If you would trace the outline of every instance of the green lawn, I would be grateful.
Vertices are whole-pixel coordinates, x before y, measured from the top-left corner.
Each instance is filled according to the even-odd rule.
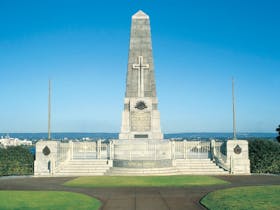
[[[69,181],[63,184],[66,186],[77,187],[174,187],[195,186],[218,185],[223,184],[228,184],[228,182],[214,177],[208,176],[98,176],[94,177],[80,177]]]
[[[101,202],[98,200],[93,198],[86,195],[75,193],[70,192],[54,191],[0,191],[0,209],[3,210],[63,210],[82,210],[93,209],[93,210],[97,209],[101,206]]]
[[[261,210],[267,209],[272,210],[280,209],[280,197],[279,199],[280,191],[280,185],[273,186],[264,186],[242,187],[232,188],[228,189],[215,191],[209,194],[201,200],[201,203],[211,210],[212,209],[218,210],[227,209],[235,209],[242,210],[240,209],[246,210],[250,209]]]

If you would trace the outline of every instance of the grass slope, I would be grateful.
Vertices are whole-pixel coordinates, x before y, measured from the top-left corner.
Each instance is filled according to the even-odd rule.
[[[70,192],[54,191],[0,191],[0,209],[3,210],[60,210],[64,209],[71,210],[76,210],[97,209],[101,206],[101,202],[98,200],[93,198],[86,195],[75,193]]]
[[[228,184],[228,182],[214,177],[208,176],[98,176],[94,177],[80,177],[69,181],[63,184],[66,186],[77,187],[174,187],[195,186],[204,186],[211,185]]]
[[[280,209],[280,201],[279,197],[280,193],[280,184],[275,186],[264,186],[242,187],[233,188],[222,190],[220,190],[210,193],[205,197],[201,201],[201,203],[211,210],[211,209],[220,210],[224,209],[249,210],[247,209],[262,210],[266,209],[273,210]]]

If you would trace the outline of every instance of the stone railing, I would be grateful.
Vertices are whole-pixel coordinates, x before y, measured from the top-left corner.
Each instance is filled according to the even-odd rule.
[[[213,140],[209,141],[179,141],[157,140],[112,140],[106,143],[99,140],[94,142],[73,142],[71,141],[67,143],[58,142],[57,147],[57,156],[52,161],[52,171],[56,171],[68,161],[71,160],[90,160],[94,159],[127,160],[152,160],[156,161],[163,160],[190,159],[213,159],[217,165],[230,172],[231,165],[231,161],[227,159],[226,148],[225,146],[226,142],[221,142]]]
[[[60,167],[61,166],[66,162],[70,160],[71,156],[70,151],[70,147],[72,142],[66,143],[59,142],[57,148],[57,153],[56,160],[54,160],[55,166],[54,164],[54,168],[53,170],[57,171]]]
[[[226,151],[226,142],[211,140],[212,156],[215,161],[216,164],[221,167],[227,171],[230,171],[230,164],[228,163]]]
[[[211,150],[209,141],[179,141],[157,140],[112,140],[108,143],[105,143],[100,140],[94,142],[71,142],[65,143],[59,142],[57,146],[57,155],[55,160],[55,168],[59,167],[62,164],[70,160],[104,159],[119,160],[161,160],[188,159],[204,159],[211,158]]]
[[[101,140],[97,140],[99,141],[91,142],[74,142],[70,141],[69,143],[64,143],[69,145],[69,160],[78,160],[97,159],[108,159],[110,155],[109,147],[109,143],[102,143]]]
[[[210,149],[210,142],[208,141],[170,141],[174,143],[173,159],[205,159],[210,158],[211,154]]]

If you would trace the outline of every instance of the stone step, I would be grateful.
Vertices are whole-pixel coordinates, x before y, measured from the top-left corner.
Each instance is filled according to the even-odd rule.
[[[176,159],[177,162],[182,161],[210,161],[212,160],[208,158],[198,159],[194,159],[196,158],[192,159]]]
[[[147,171],[159,171],[174,170],[174,167],[170,167],[158,168],[128,168],[118,167],[114,167],[110,170],[113,170],[118,171],[116,170],[123,171],[144,171],[142,170]]]
[[[124,173],[116,172],[110,172],[112,171],[105,173],[105,175],[112,176],[133,176],[144,175],[148,176],[149,174],[149,176],[162,175],[176,175],[177,173],[177,171],[173,171],[157,172],[122,172]]]
[[[143,174],[137,173],[139,174],[104,174],[107,176],[173,176],[178,174],[175,173],[160,173],[156,174],[156,173],[147,174],[141,173]]]
[[[190,165],[199,165],[204,166],[213,165],[217,165],[213,163],[176,163],[174,164],[178,166],[182,166],[187,165],[185,166]]]
[[[70,165],[66,164],[68,165],[63,165],[60,167],[65,168],[77,168],[75,169],[84,168],[108,168],[111,166],[107,165]]]
[[[82,160],[71,160],[67,162],[68,164],[77,165],[93,165],[91,164],[98,165],[102,165],[106,164],[105,165],[107,164],[107,160],[98,161],[96,160],[97,161]]]
[[[68,167],[66,168],[62,168],[57,170],[60,171],[105,171],[109,169],[110,168],[80,168],[80,169]]]
[[[162,168],[129,168],[113,167],[115,168],[111,168],[106,174],[107,175],[142,175],[144,174],[149,175],[166,174],[175,175],[177,171],[176,168],[172,167]]]
[[[225,171],[215,172],[210,172],[204,171],[206,172],[179,172],[176,174],[181,175],[229,175],[229,173]]]
[[[224,170],[218,167],[205,168],[201,167],[176,167],[176,169],[181,170],[202,170],[206,171],[210,170],[214,171],[212,170]]]
[[[212,164],[217,165],[213,162],[178,162],[180,163],[177,162],[174,164],[179,165],[193,165],[197,164],[202,165],[214,165]]]
[[[212,171],[211,172],[215,171],[219,172],[220,171],[225,171],[223,169],[217,168],[210,168],[212,169],[204,168],[205,169],[201,168],[191,168],[185,169],[177,168],[178,171],[210,171],[208,172]]]
[[[214,162],[209,159],[206,160],[182,160],[178,161],[180,160],[175,160],[175,162],[180,163],[190,162],[193,163],[210,163]]]
[[[103,173],[98,172],[94,173],[95,172],[87,173],[76,172],[66,173],[68,172],[64,173],[59,172],[54,175],[56,176],[100,176],[104,175],[104,171]]]
[[[114,169],[107,172],[114,173],[133,173],[131,174],[136,173],[147,173],[145,174],[152,173],[170,173],[177,172],[177,170],[176,169],[168,170],[161,170],[155,171],[157,170],[152,171],[142,170],[133,171],[129,170],[125,171],[126,170],[120,171],[122,170],[114,170]]]
[[[102,170],[110,168],[109,166],[99,167],[101,166],[89,167],[73,167],[69,165],[62,167],[59,168],[62,169],[70,169],[77,170],[81,170],[86,169],[84,170],[88,169],[95,170],[93,169]]]
[[[61,170],[58,172],[56,173],[64,173],[69,174],[67,173],[71,174],[70,173],[76,174],[74,173],[100,173],[104,174],[107,170],[79,170],[81,171],[73,170]]]
[[[108,171],[110,172],[105,173],[105,175],[112,176],[148,176],[165,175],[163,176],[172,175],[194,175],[192,174],[199,175],[228,175],[229,173],[225,171],[174,171],[150,172],[151,173],[147,172],[124,172],[122,173],[118,172],[114,172]]]
[[[217,165],[211,161],[179,161],[181,162],[176,161],[175,164],[178,165],[214,165],[212,164]]]
[[[219,166],[213,165],[178,165],[180,166],[177,165],[173,167],[184,168],[216,168]]]
[[[62,175],[69,176],[84,176],[99,175],[103,175],[108,171],[110,167],[107,163],[107,160],[102,160],[71,160],[67,162],[66,162],[60,166],[59,167],[58,172],[55,174],[59,175],[64,176]]]
[[[220,174],[220,173],[224,174],[228,174],[228,172],[221,170],[204,170],[200,169],[202,170],[170,170],[146,171],[145,170],[141,171],[140,170],[134,171],[128,171],[122,170],[124,171],[116,170],[111,170],[106,173],[107,174],[142,174],[177,174],[186,174],[190,173],[205,174]]]
[[[174,170],[175,171],[171,170],[169,171],[155,171],[151,172],[147,171],[109,171],[104,174],[109,175],[113,175],[122,174],[126,175],[124,174],[130,175],[145,174],[151,174],[149,175],[158,174],[175,174],[173,175],[177,174],[178,171]]]
[[[213,162],[211,161],[175,161],[176,164],[213,164]]]

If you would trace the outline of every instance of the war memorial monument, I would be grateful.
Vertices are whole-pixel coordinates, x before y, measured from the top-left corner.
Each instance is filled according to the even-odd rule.
[[[36,158],[34,168],[34,172],[35,176],[79,176],[102,175],[169,175],[192,174],[250,174],[250,162],[248,158],[248,142],[245,140],[238,140],[234,138],[225,142],[217,141],[213,140],[209,141],[178,141],[163,139],[163,134],[160,125],[160,113],[158,109],[158,101],[156,93],[156,85],[154,71],[150,24],[149,16],[139,10],[132,18],[130,37],[129,54],[127,70],[126,89],[122,119],[121,129],[118,140],[111,140],[107,143],[100,140],[93,142],[63,142],[52,140],[46,140],[37,142],[36,147]]]

